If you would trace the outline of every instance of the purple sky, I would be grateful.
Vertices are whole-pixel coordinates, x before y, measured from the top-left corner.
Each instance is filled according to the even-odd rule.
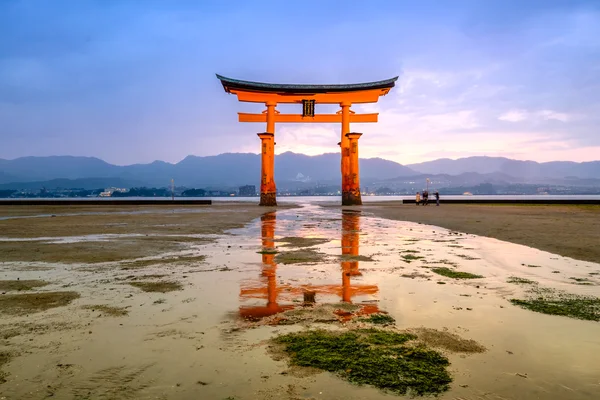
[[[351,130],[365,133],[361,139],[361,157],[380,157],[406,164],[444,157],[455,158],[476,155],[501,156],[539,161],[560,160],[586,161],[600,159],[600,1],[509,0],[437,1],[191,1],[83,0],[23,1],[0,1],[0,158],[53,155],[95,156],[116,164],[146,163],[158,159],[175,163],[188,155],[211,155],[227,152],[259,152],[258,132],[265,130],[262,124],[238,124],[236,112],[261,112],[261,105],[239,103],[235,96],[225,94],[214,73],[240,79],[282,83],[354,83],[400,76],[396,87],[376,104],[352,107],[355,112],[380,112],[379,124],[355,124]],[[339,125],[276,125],[277,152],[291,151],[313,154],[338,151]],[[334,112],[336,107],[317,106],[317,112]],[[290,105],[279,109],[291,113]]]

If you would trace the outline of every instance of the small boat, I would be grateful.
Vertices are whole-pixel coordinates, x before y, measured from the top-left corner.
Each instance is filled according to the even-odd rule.
[[[474,195],[470,192],[464,192],[463,195],[467,196],[471,196]]]

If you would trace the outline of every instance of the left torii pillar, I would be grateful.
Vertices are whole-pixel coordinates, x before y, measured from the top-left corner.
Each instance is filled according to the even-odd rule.
[[[277,206],[276,195],[276,185],[274,179],[274,134],[272,133],[266,132],[257,134],[261,140],[261,146],[262,150],[261,155],[261,174],[260,197],[260,206]]]
[[[261,140],[261,165],[260,206],[277,206],[276,195],[276,186],[274,178],[274,148],[275,144],[274,140],[276,107],[277,103],[270,101],[266,103],[266,132],[257,134]]]

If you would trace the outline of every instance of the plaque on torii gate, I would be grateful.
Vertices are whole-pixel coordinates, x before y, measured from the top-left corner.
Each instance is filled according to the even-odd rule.
[[[354,84],[330,84],[324,85],[302,84],[276,84],[245,81],[228,78],[217,74],[226,92],[237,95],[239,101],[243,102],[264,103],[267,109],[260,114],[238,113],[240,122],[266,123],[266,131],[258,134],[261,140],[261,179],[260,206],[276,206],[276,187],[274,177],[274,169],[275,123],[341,123],[341,139],[339,145],[341,150],[342,205],[361,205],[361,200],[358,149],[358,140],[362,134],[350,132],[350,123],[378,122],[378,113],[357,114],[350,109],[353,104],[376,103],[380,96],[386,95],[394,86],[398,77],[374,82]],[[282,103],[302,105],[302,114],[283,114],[276,110],[276,106]],[[339,104],[341,109],[334,114],[315,114],[315,104]]]

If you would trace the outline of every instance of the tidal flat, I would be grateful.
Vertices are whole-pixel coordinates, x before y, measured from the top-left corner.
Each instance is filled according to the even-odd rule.
[[[81,398],[100,399],[362,399],[373,400],[434,395],[441,399],[596,399],[600,397],[599,338],[600,265],[516,244],[431,225],[381,218],[375,206],[345,208],[304,204],[265,209],[251,204],[216,204],[206,207],[0,207],[0,342],[0,394],[7,399]]]

